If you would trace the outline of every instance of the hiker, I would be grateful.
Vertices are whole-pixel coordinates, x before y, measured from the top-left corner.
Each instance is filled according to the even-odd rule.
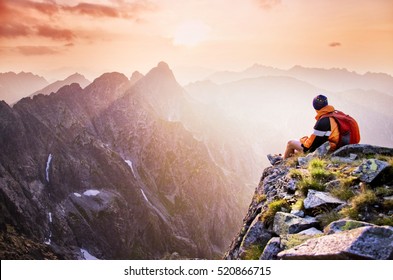
[[[345,145],[359,143],[360,139],[359,129],[355,120],[349,116],[339,111],[336,111],[334,107],[328,104],[328,100],[326,96],[322,95],[318,95],[313,100],[313,106],[317,114],[315,118],[317,121],[315,125],[313,134],[309,137],[305,136],[298,140],[290,140],[288,143],[283,157],[280,155],[268,155],[269,161],[274,165],[292,156],[297,152],[312,152],[327,141],[329,141],[330,147],[330,151],[333,151],[338,148]]]

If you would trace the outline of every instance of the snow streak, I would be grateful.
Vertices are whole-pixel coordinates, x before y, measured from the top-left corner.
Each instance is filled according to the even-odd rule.
[[[52,154],[49,154],[46,165],[46,179],[48,183],[49,181],[49,170],[51,162],[53,157]]]

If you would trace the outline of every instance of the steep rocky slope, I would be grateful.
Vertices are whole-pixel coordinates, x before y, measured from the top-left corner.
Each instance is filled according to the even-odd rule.
[[[393,149],[367,145],[350,145],[342,148],[331,154],[326,154],[326,145],[306,157],[296,157],[265,169],[259,185],[256,189],[242,228],[231,244],[230,248],[225,255],[225,259],[393,259]]]
[[[3,240],[16,240],[3,245],[5,258],[47,258],[74,259],[92,257],[103,259],[157,259],[176,251],[182,257],[214,258],[221,255],[239,225],[241,213],[234,189],[238,188],[237,184],[226,177],[223,171],[211,158],[204,143],[197,140],[179,122],[169,119],[171,106],[182,98],[182,92],[166,63],[161,63],[132,85],[127,77],[118,73],[105,73],[84,89],[77,84],[71,84],[48,96],[41,95],[23,99],[12,108],[4,102],[0,102],[0,145],[2,149],[0,156],[0,228]],[[164,94],[167,105],[156,101]]]

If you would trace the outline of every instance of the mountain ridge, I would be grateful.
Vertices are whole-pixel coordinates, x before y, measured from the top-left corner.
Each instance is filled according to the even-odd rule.
[[[350,90],[358,88],[367,89],[374,89],[392,95],[393,78],[391,75],[384,73],[379,73],[367,72],[364,74],[359,74],[354,71],[350,71],[344,68],[332,68],[328,69],[322,68],[314,68],[297,65],[287,70],[266,66],[259,64],[256,64],[240,72],[227,71],[223,72],[217,72],[207,77],[209,79],[220,84],[247,78],[256,78],[260,76],[288,76],[296,78],[300,80],[308,82],[316,86],[320,86],[325,89],[331,91],[341,91]]]
[[[61,87],[75,83],[80,84],[81,88],[83,88],[90,84],[90,81],[86,79],[83,75],[78,73],[74,73],[63,80],[59,80],[50,84],[47,86],[41,89],[36,91],[29,96],[31,97],[35,95],[40,94],[48,95],[53,92],[57,92]]]

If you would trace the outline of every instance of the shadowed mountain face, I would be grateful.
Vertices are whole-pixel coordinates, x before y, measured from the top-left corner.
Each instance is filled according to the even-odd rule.
[[[0,228],[4,234],[17,234],[45,246],[58,258],[84,258],[88,253],[98,258],[109,259],[159,259],[169,253],[176,252],[185,257],[213,258],[219,256],[224,252],[241,221],[242,211],[235,194],[239,191],[238,181],[224,175],[223,171],[212,159],[205,144],[197,139],[179,122],[168,120],[171,106],[184,102],[183,91],[176,82],[168,66],[162,62],[133,86],[124,75],[117,73],[104,74],[84,89],[76,84],[63,87],[57,93],[46,96],[41,95],[23,99],[12,108],[4,102],[0,102],[0,143],[2,150],[0,157],[0,204],[2,208],[0,222]],[[162,97],[167,103],[159,102]]]

